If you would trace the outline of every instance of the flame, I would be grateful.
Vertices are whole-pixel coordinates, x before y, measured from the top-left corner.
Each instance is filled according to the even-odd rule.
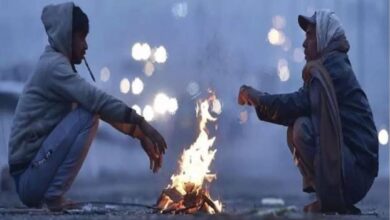
[[[214,207],[207,206],[206,211],[212,215],[216,212],[214,208],[219,212],[222,212],[222,203],[217,200],[213,201],[204,186],[205,181],[209,183],[216,178],[216,174],[210,172],[209,167],[216,154],[217,150],[212,148],[215,141],[215,137],[209,137],[206,126],[207,122],[214,122],[218,119],[210,114],[209,109],[217,99],[214,93],[210,98],[203,101],[198,101],[196,108],[196,114],[199,119],[199,128],[200,132],[196,140],[189,148],[184,150],[179,163],[179,171],[177,175],[172,175],[171,179],[172,183],[166,189],[174,189],[174,193],[179,193],[182,197],[194,194],[195,200],[208,199],[216,206]],[[178,209],[189,208],[181,203],[185,203],[185,199],[179,202],[173,201],[176,196],[164,196],[157,206],[163,210],[174,207]]]

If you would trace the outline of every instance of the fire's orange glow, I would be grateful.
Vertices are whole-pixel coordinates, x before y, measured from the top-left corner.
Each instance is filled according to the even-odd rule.
[[[216,178],[216,174],[210,172],[209,167],[216,153],[217,149],[212,149],[216,137],[209,137],[206,126],[207,122],[214,122],[218,119],[212,116],[209,110],[215,102],[217,100],[214,94],[209,99],[197,102],[196,111],[197,116],[200,120],[199,125],[200,132],[196,140],[189,148],[184,150],[179,163],[179,172],[171,177],[172,182],[163,192],[157,203],[158,208],[160,208],[162,212],[173,213],[194,213],[198,211],[203,211],[212,214],[217,213],[222,211],[222,203],[217,200],[213,201],[205,187],[205,182],[209,183]]]

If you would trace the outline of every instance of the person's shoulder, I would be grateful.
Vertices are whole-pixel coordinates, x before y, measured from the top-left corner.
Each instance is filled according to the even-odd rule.
[[[60,53],[56,52],[51,55],[49,63],[47,67],[48,73],[51,75],[49,76],[64,75],[74,74],[74,72],[71,64],[68,59],[63,55]]]
[[[43,69],[49,72],[59,69],[63,70],[70,70],[71,72],[72,68],[71,65],[68,59],[61,53],[56,51],[52,48],[49,46],[47,47],[46,47],[44,52],[40,58],[39,62],[38,63],[38,68]]]
[[[350,73],[352,71],[351,64],[350,62],[347,54],[343,53],[339,52],[341,53],[336,53],[326,58],[323,63],[324,66],[332,76],[332,74],[337,74],[339,77],[345,74],[350,75],[347,73]]]
[[[350,62],[347,54],[345,53],[340,52],[336,52],[332,54],[331,55],[324,58],[323,63],[324,66],[330,68],[335,66],[346,65],[350,65]]]

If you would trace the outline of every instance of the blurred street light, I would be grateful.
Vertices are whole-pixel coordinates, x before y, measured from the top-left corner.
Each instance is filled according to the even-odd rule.
[[[132,92],[134,95],[138,95],[141,94],[144,88],[144,84],[140,78],[136,77],[132,82],[131,89],[132,87]]]
[[[146,121],[150,122],[151,121],[154,119],[154,113],[153,109],[150,105],[146,105],[143,110],[142,114]]]
[[[109,80],[110,76],[110,71],[107,67],[103,67],[100,72],[100,77],[101,81],[105,82]]]
[[[130,88],[130,82],[127,78],[123,78],[120,82],[120,91],[125,94],[127,94],[129,92]]]
[[[386,145],[388,144],[389,136],[388,131],[385,129],[381,129],[378,134],[378,139],[380,144],[382,145]]]

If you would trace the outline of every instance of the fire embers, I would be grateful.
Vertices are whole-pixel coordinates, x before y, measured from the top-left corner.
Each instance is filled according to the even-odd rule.
[[[210,108],[212,111],[216,108],[221,110],[220,102],[216,98],[215,93],[211,93],[211,97],[203,101],[199,101],[196,107],[196,114],[199,120],[199,127],[200,133],[195,141],[189,148],[184,150],[181,156],[178,173],[171,177],[172,182],[162,193],[157,202],[157,206],[160,210],[161,213],[184,214],[190,214],[198,212],[213,214],[221,212],[222,208],[222,204],[218,201],[213,201],[210,196],[205,183],[210,184],[216,177],[216,175],[210,172],[209,167],[216,153],[216,149],[212,149],[216,137],[209,137],[208,130],[206,124],[210,122],[216,123],[217,118],[210,113]]]
[[[193,214],[198,212],[202,212],[206,213],[213,214],[221,212],[221,204],[217,201],[214,202],[210,197],[209,193],[205,190],[198,187],[191,183],[187,183],[185,186],[186,193],[187,194],[183,195],[178,191],[173,188],[164,189],[161,195],[157,202],[157,208],[159,208],[163,214]]]

